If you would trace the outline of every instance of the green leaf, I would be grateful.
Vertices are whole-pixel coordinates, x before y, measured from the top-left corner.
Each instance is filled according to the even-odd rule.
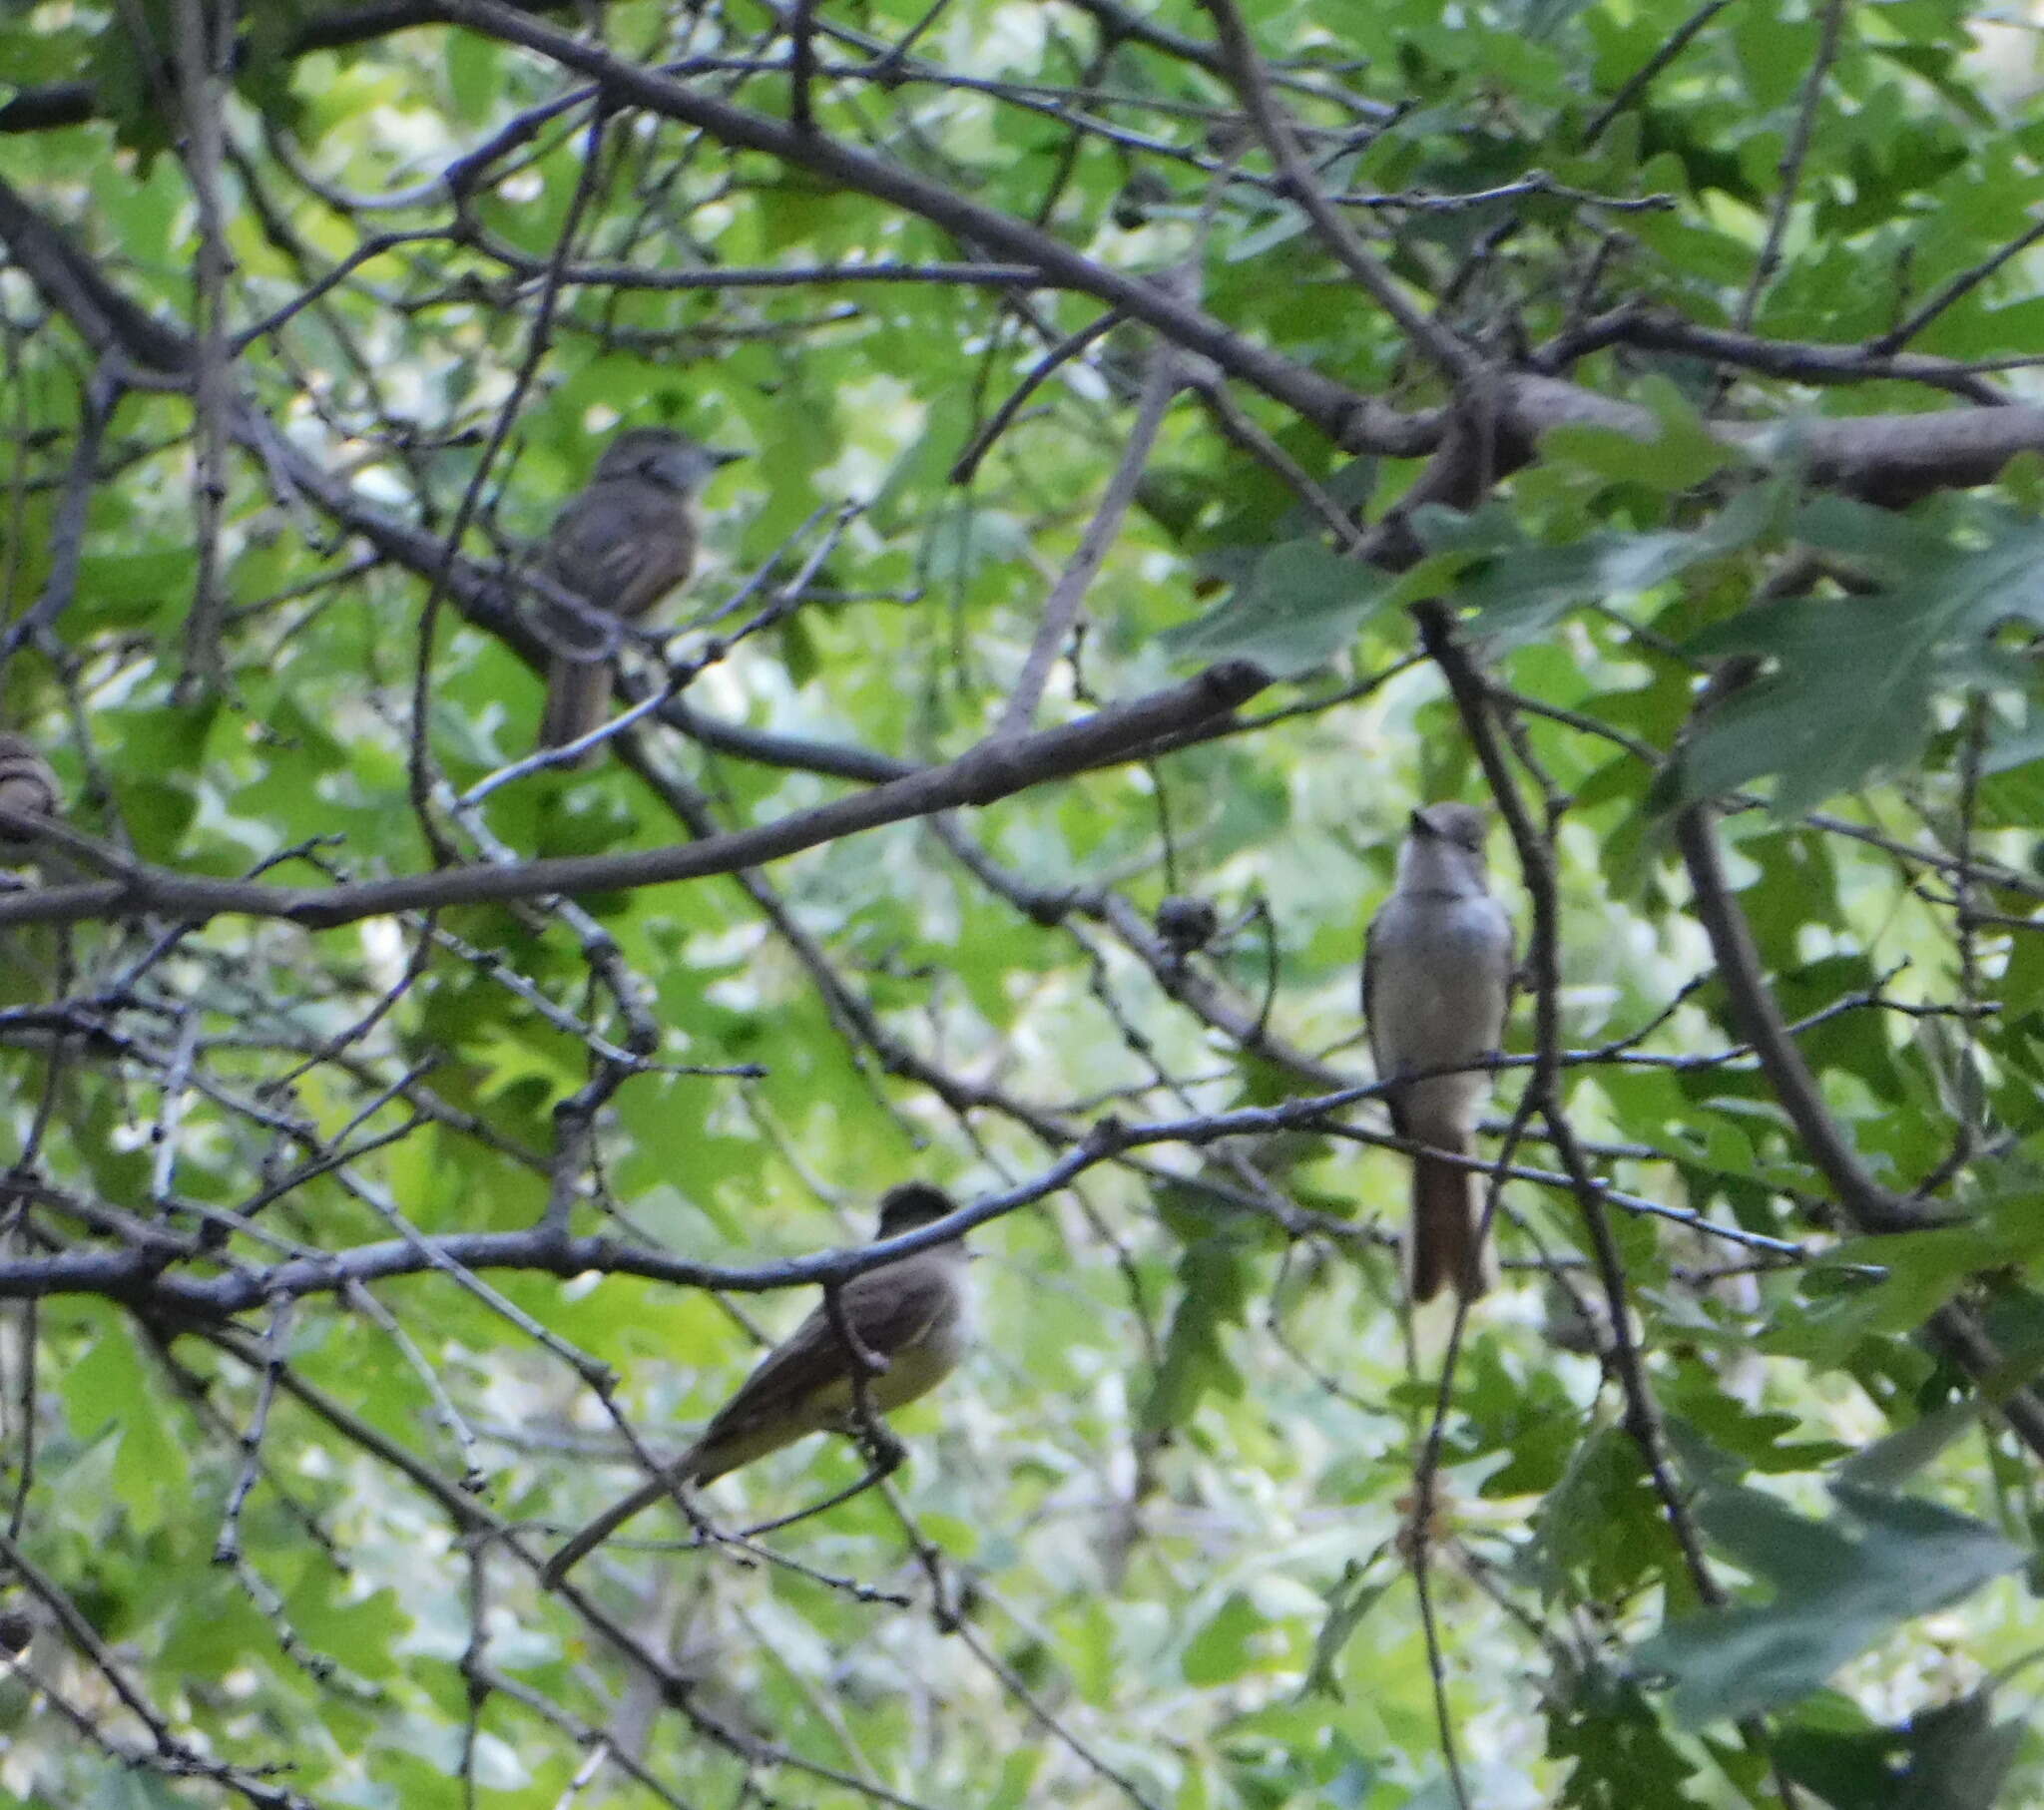
[[[1565,1810],[1640,1810],[1649,1805],[1675,1810],[1699,1802],[1684,1787],[1699,1768],[1670,1740],[1652,1703],[1636,1684],[1603,1665],[1595,1663],[1558,1680],[1549,1697],[1547,1751],[1551,1758],[1574,1761],[1558,1801]]]
[[[1775,1709],[1816,1691],[1843,1665],[1904,1621],[1944,1606],[2023,1563],[2026,1556],[1993,1528],[1936,1505],[1839,1481],[1832,1486],[1840,1513],[1825,1522],[1802,1519],[1774,1497],[1746,1489],[1713,1488],[1698,1499],[1697,1517],[1704,1530],[1747,1568],[1776,1585],[1772,1601],[1702,1612],[1673,1622],[1634,1651],[1639,1666],[1672,1679],[1674,1714],[1689,1728]]]
[[[1789,1726],[1776,1733],[1773,1755],[1790,1780],[1814,1792],[1837,1810],[1993,1810],[2003,1802],[2002,1789],[2027,1732],[2022,1721],[1993,1722],[1990,1696],[1984,1690],[1927,1710],[1894,1729],[1850,1730]]]
[[[88,1351],[69,1367],[63,1379],[63,1393],[72,1434],[82,1443],[94,1441],[111,1429],[118,1435],[113,1473],[114,1490],[135,1528],[145,1533],[161,1526],[168,1508],[183,1495],[188,1479],[186,1451],[155,1395],[154,1384],[126,1322],[107,1325]]]
[[[485,119],[495,100],[499,78],[497,46],[479,34],[460,32],[448,34],[444,41],[448,91],[457,117],[472,127]]]
[[[1231,1680],[1254,1668],[1256,1661],[1252,1643],[1266,1624],[1252,1603],[1240,1592],[1231,1592],[1216,1613],[1202,1626],[1187,1645],[1180,1667],[1187,1681],[1196,1686],[1210,1686]]]
[[[1161,639],[1167,653],[1176,660],[1209,662],[1229,658],[1250,659],[1279,678],[1294,677],[1323,664],[1348,647],[1361,627],[1388,601],[1394,581],[1376,569],[1333,553],[1316,540],[1301,539],[1271,548],[1259,558],[1249,577],[1224,603],[1197,621],[1166,633]]]
[[[113,1769],[104,1772],[90,1798],[85,1801],[85,1810],[194,1810],[196,1800],[175,1791],[162,1777],[140,1766]]]
[[[123,813],[134,834],[138,852],[154,861],[171,861],[177,858],[200,803],[197,776],[207,769],[203,753],[220,707],[210,703],[182,705],[159,704],[151,708],[102,715],[103,726],[118,734],[124,783],[120,790]]]
[[[1854,1274],[1837,1274],[1835,1287],[1787,1305],[1760,1342],[1763,1351],[1795,1356],[1822,1367],[1845,1365],[1861,1341],[1870,1336],[1903,1334],[1920,1326],[1972,1276],[1997,1264],[2012,1246],[2027,1242],[2030,1228],[2019,1220],[2004,1228],[1990,1212],[1963,1224],[1847,1241],[1826,1254],[1828,1262],[1869,1266],[1883,1272],[1872,1278]]]
[[[1340,1577],[1327,1592],[1327,1611],[1316,1634],[1300,1694],[1323,1696],[1339,1702],[1344,1699],[1337,1668],[1341,1655],[1366,1616],[1391,1587],[1389,1581],[1373,1583],[1368,1580],[1368,1567],[1351,1560],[1345,1563]]]
[[[190,548],[165,548],[117,553],[93,553],[81,558],[78,585],[79,605],[94,623],[112,627],[131,626],[159,620],[187,598],[193,581],[196,560]]]
[[[1244,1377],[1223,1342],[1225,1328],[1243,1322],[1249,1305],[1255,1246],[1243,1234],[1240,1223],[1211,1214],[1192,1188],[1168,1190],[1161,1200],[1182,1222],[1181,1234],[1188,1237],[1177,1268],[1181,1291],[1165,1341],[1162,1361],[1140,1411],[1145,1431],[1163,1432],[1184,1427],[1210,1393],[1239,1398]]]
[[[1464,1357],[1459,1393],[1463,1420],[1449,1440],[1453,1463],[1500,1451],[1507,1461],[1485,1478],[1478,1494],[1488,1501],[1547,1491],[1561,1478],[1582,1436],[1582,1420],[1562,1382],[1551,1371],[1507,1363],[1500,1346],[1486,1342],[1476,1346]]]
[[[403,1638],[412,1631],[412,1618],[400,1604],[394,1591],[386,1588],[355,1600],[344,1600],[329,1568],[308,1561],[283,1607],[300,1638],[365,1679],[377,1680],[395,1675],[398,1669],[393,1656]]]
[[[1535,1519],[1529,1566],[1549,1589],[1567,1587],[1597,1600],[1622,1596],[1658,1575],[1671,1580],[1680,1569],[1680,1559],[1634,1441],[1616,1427],[1600,1427],[1578,1446],[1567,1471],[1543,1502]]]
[[[1798,534],[1858,561],[1890,582],[1868,596],[1771,601],[1757,605],[1692,641],[1690,651],[1707,660],[1743,654],[1767,661],[1767,671],[1710,716],[1681,759],[1670,805],[1715,796],[1766,776],[1776,778],[1775,809],[1783,816],[1799,814],[1831,795],[1913,761],[1927,739],[1938,692],[1960,684],[2010,685],[2024,671],[1992,651],[1988,638],[2007,623],[2044,627],[2044,527],[2005,527],[1985,550],[1967,551],[1934,540],[1915,525],[1874,518],[1876,513],[1831,499],[1802,513]]]
[[[1498,512],[1465,519],[1444,511],[1421,511],[1414,524],[1431,552],[1490,555],[1478,575],[1455,586],[1452,600],[1475,611],[1475,628],[1503,650],[1543,639],[1568,612],[1585,604],[1634,597],[1668,583],[1693,567],[1746,549],[1767,530],[1778,504],[1774,486],[1755,484],[1700,528],[1635,534],[1599,532],[1560,547],[1534,544]]]
[[[1637,398],[1655,410],[1661,432],[1649,439],[1607,427],[1569,425],[1552,430],[1541,439],[1542,454],[1587,467],[1615,483],[1640,484],[1673,496],[1693,489],[1725,466],[1730,456],[1724,445],[1710,433],[1690,399],[1664,377],[1648,378]]]
[[[1839,1465],[1836,1476],[1859,1487],[1892,1491],[1937,1457],[1953,1440],[1978,1424],[1980,1410],[1971,1402],[1950,1404],[1872,1443]]]

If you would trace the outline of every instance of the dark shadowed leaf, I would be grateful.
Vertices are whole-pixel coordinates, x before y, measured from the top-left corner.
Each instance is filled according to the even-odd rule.
[[[1700,1613],[1676,1621],[1635,1650],[1638,1665],[1671,1678],[1676,1719],[1690,1727],[1778,1708],[1820,1688],[1836,1670],[1902,1622],[1948,1604],[2022,1563],[2025,1555],[1995,1529],[1939,1506],[1839,1481],[1832,1487],[1840,1512],[1824,1522],[1803,1519],[1774,1497],[1747,1489],[1712,1489],[1700,1498],[1696,1514],[1705,1531],[1745,1567],[1775,1585],[1773,1600]]]
[[[1653,1703],[1636,1684],[1603,1665],[1594,1664],[1555,1680],[1548,1730],[1548,1752],[1552,1758],[1574,1761],[1558,1802],[1568,1810],[1637,1810],[1649,1804],[1675,1810],[1699,1802],[1684,1787],[1698,1769],[1671,1740]]]
[[[1788,1776],[1838,1810],[1994,1810],[2002,1801],[2002,1787],[2027,1730],[2021,1720],[1994,1722],[1990,1696],[1983,1691],[1925,1711],[1897,1727],[1853,1730],[1789,1726],[1775,1737],[1774,1754]]]
[[[1299,540],[1273,547],[1259,558],[1250,575],[1226,601],[1205,616],[1160,638],[1175,659],[1210,661],[1231,658],[1251,659],[1278,677],[1294,677],[1324,663],[1347,647],[1363,624],[1386,602],[1394,584],[1388,576],[1355,560],[1339,557],[1317,540]]]
[[[1641,533],[1599,532],[1560,546],[1543,546],[1519,537],[1500,543],[1509,520],[1493,512],[1470,520],[1442,511],[1421,511],[1416,525],[1433,553],[1489,554],[1480,570],[1454,587],[1453,601],[1475,611],[1475,627],[1499,649],[1513,648],[1541,638],[1570,611],[1592,602],[1620,602],[1662,586],[1698,564],[1745,550],[1765,532],[1778,505],[1775,487],[1755,484],[1699,528]]]
[[[1859,566],[1881,586],[1868,595],[1764,601],[1692,641],[1691,652],[1707,659],[1752,655],[1765,663],[1765,670],[1714,713],[1687,747],[1665,800],[1670,806],[1724,793],[1766,776],[1776,779],[1776,810],[1787,816],[1915,759],[1932,729],[1932,703],[1941,692],[1963,684],[2014,685],[2026,670],[1989,639],[2007,623],[2044,627],[2044,527],[2004,525],[1986,548],[1968,551],[1862,505],[1829,498],[1800,512],[1797,534]]]

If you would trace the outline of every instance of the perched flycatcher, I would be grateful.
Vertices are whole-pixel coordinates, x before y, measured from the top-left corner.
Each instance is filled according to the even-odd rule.
[[[622,1526],[680,1486],[702,1487],[816,1430],[858,1431],[856,1384],[861,1362],[842,1342],[827,1305],[821,1305],[764,1359],[689,1449],[662,1472],[574,1536],[548,1564],[545,1580],[553,1583]],[[866,1380],[866,1397],[875,1413],[884,1414],[924,1396],[954,1369],[970,1340],[972,1306],[964,1240],[955,1238],[855,1276],[838,1291],[838,1309],[857,1342],[885,1365]],[[934,1186],[911,1182],[891,1189],[881,1202],[876,1238],[892,1238],[954,1212],[951,1197]]]
[[[587,614],[554,602],[542,608],[542,619],[553,647],[539,740],[543,747],[559,746],[593,732],[604,720],[611,693],[610,642],[603,618],[636,624],[690,577],[698,547],[692,500],[716,469],[740,455],[707,448],[672,428],[643,426],[620,433],[606,448],[587,487],[561,509],[550,531],[543,562],[552,581],[588,604]]]
[[[0,731],[0,808],[28,817],[57,817],[61,811],[56,775],[30,738],[13,731]],[[18,846],[30,840],[0,825],[0,843]]]
[[[1443,802],[1414,811],[1399,855],[1393,889],[1368,926],[1361,987],[1372,1055],[1380,1080],[1422,1076],[1393,1088],[1386,1099],[1396,1133],[1445,1151],[1467,1154],[1491,1084],[1487,1072],[1452,1073],[1458,1064],[1486,1059],[1499,1049],[1513,976],[1513,930],[1504,909],[1488,890],[1484,844],[1486,815],[1471,805]],[[1412,1299],[1425,1302],[1447,1283],[1471,1300],[1484,1293],[1490,1279],[1480,1241],[1480,1200],[1473,1172],[1425,1155],[1415,1156],[1407,1260]]]

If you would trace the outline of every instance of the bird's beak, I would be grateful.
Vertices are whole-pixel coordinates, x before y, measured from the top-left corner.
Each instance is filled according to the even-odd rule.
[[[713,464],[719,468],[739,461],[748,456],[741,452],[727,449],[709,448],[706,449]]]
[[[1423,809],[1415,809],[1410,813],[1408,825],[1411,834],[1430,837],[1438,833],[1434,824]]]

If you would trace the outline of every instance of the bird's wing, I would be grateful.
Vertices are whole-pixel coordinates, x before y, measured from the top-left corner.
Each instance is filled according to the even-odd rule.
[[[1499,909],[1506,935],[1504,950],[1505,982],[1503,1009],[1500,1020],[1500,1042],[1502,1042],[1503,1027],[1508,1021],[1517,994],[1523,987],[1530,989],[1531,977],[1522,973],[1518,934],[1509,914],[1500,903]]]
[[[706,1428],[698,1447],[707,1448],[782,1416],[823,1389],[850,1376],[854,1360],[841,1344],[826,1307],[819,1306],[779,1345],[770,1352]],[[888,1360],[920,1343],[938,1323],[951,1304],[952,1290],[948,1276],[912,1257],[857,1276],[841,1290],[840,1301],[846,1321],[867,1350]]]
[[[1361,1006],[1373,1061],[1378,1060],[1376,1021],[1376,1014],[1372,996],[1375,964],[1373,947],[1377,932],[1377,919],[1373,916],[1365,930],[1360,979]]]
[[[687,514],[667,494],[638,484],[597,487],[570,501],[556,519],[547,546],[547,566],[555,582],[600,609],[629,619],[643,613],[688,575],[694,559],[694,533]],[[549,614],[549,625],[573,637],[578,624],[566,622],[569,612],[556,606]],[[585,640],[591,627],[577,619]]]
[[[1382,1048],[1373,991],[1378,972],[1373,946],[1378,926],[1378,917],[1372,917],[1365,933],[1361,980],[1361,1001],[1368,1045],[1377,1079],[1381,1082],[1388,1079],[1385,1056]],[[1383,1097],[1394,1134],[1406,1136],[1397,1095],[1393,1092]]]

